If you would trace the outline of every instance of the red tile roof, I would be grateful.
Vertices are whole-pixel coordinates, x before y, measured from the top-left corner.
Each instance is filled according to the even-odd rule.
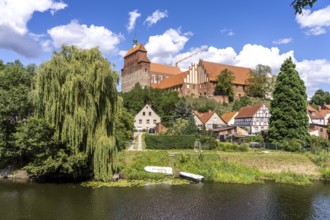
[[[320,112],[312,107],[313,106],[308,105],[307,108],[308,113],[311,119],[322,119],[324,118]]]
[[[221,115],[221,118],[227,125],[231,119],[238,113],[236,112],[226,112],[228,113],[223,113],[225,114]]]
[[[163,74],[172,75],[176,75],[180,73],[181,73],[181,71],[179,67],[165,65],[163,64],[151,63],[150,66],[150,72],[153,73],[158,74],[156,73]]]
[[[143,45],[141,44],[137,44],[137,45],[127,51],[126,55],[123,57],[126,57],[134,53],[134,52],[139,51],[147,52],[147,51]]]
[[[237,116],[234,118],[252,118],[263,105],[264,104],[255,104],[255,105],[243,107],[239,110]]]
[[[184,83],[184,79],[187,75],[189,72],[190,71],[186,71],[176,75],[163,79],[158,86],[158,88],[163,89],[171,88],[177,86],[182,85]]]
[[[248,85],[249,83],[247,82],[250,76],[251,69],[243,67],[233,66],[224,64],[220,64],[206,61],[201,60],[200,63],[205,69],[208,75],[210,81],[216,81],[217,77],[222,71],[226,69],[230,70],[234,74],[235,78],[233,82],[235,84],[244,85]]]
[[[202,123],[205,124],[213,115],[214,114],[218,114],[214,111],[212,111],[201,113],[197,111],[193,111],[195,115],[199,118]]]
[[[153,83],[149,86],[154,89],[157,88],[158,88],[158,84],[154,83]]]

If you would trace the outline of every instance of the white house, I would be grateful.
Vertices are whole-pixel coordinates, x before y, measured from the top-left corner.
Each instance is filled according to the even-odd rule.
[[[243,107],[241,108],[235,118],[235,123],[234,121],[235,126],[240,126],[238,127],[246,128],[250,134],[256,134],[266,130],[268,130],[269,126],[268,122],[271,115],[267,107],[263,104],[255,104],[255,105]]]
[[[143,109],[136,115],[134,119],[134,123],[135,129],[140,131],[144,129],[148,130],[148,129],[157,127],[156,126],[156,124],[161,122],[161,118],[157,115],[151,107],[149,104],[145,105]]]
[[[313,106],[308,105],[307,108],[308,117],[309,121],[309,124],[326,125],[325,119],[323,115],[317,110],[312,107]]]
[[[211,130],[217,127],[223,126],[226,125],[226,124],[215,111],[211,111],[203,113],[200,113],[196,111],[193,111],[194,115],[195,122],[196,126],[202,129],[203,127],[204,126],[206,130]]]

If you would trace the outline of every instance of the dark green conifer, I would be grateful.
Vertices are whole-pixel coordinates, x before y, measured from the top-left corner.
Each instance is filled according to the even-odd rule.
[[[296,139],[304,141],[308,134],[307,100],[306,89],[303,80],[301,80],[298,73],[295,69],[295,64],[293,63],[291,58],[287,58],[282,65],[279,73],[276,82],[270,109],[271,115],[269,127],[269,139],[271,142],[280,143],[292,139]]]

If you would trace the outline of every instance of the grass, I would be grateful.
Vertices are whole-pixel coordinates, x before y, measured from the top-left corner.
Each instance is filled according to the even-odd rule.
[[[277,183],[292,184],[301,185],[310,184],[313,180],[322,178],[326,180],[330,180],[330,156],[325,159],[306,153],[297,153],[278,151],[257,151],[251,150],[247,152],[226,152],[210,150],[205,150],[202,152],[197,152],[190,150],[168,150],[122,151],[117,154],[116,163],[123,179],[118,182],[110,183],[89,182],[85,184],[92,187],[107,186],[118,187],[137,186],[149,184],[187,184],[187,181],[177,178],[180,171],[184,171],[204,175],[206,182],[237,183],[243,184],[260,183],[267,181],[273,181]],[[171,166],[174,171],[174,175],[166,175],[154,173],[149,173],[144,171],[144,166]]]

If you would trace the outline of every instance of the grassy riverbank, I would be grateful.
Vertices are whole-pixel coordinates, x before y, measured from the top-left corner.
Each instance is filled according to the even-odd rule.
[[[329,170],[324,162],[317,163],[319,157],[308,153],[295,153],[279,151],[261,151],[235,152],[210,151],[196,152],[192,150],[174,150],[164,151],[149,150],[145,151],[124,151],[119,153],[116,162],[124,180],[117,183],[103,183],[91,182],[87,185],[95,187],[98,186],[132,186],[150,184],[166,183],[173,184],[187,184],[187,181],[182,181],[178,179],[179,171],[184,171],[199,174],[204,176],[206,182],[235,183],[245,184],[256,183],[262,183],[266,181],[273,181],[279,183],[303,185],[312,183],[312,181],[326,178]],[[162,174],[149,173],[144,171],[144,166],[168,166],[173,167],[174,172],[173,176],[166,176]]]

